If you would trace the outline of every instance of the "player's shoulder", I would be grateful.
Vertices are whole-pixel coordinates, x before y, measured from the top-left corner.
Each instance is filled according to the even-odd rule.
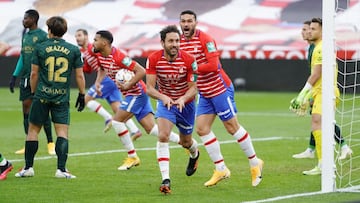
[[[195,59],[193,55],[188,52],[184,50],[180,49],[179,51],[179,55],[184,59],[188,60],[189,59]]]
[[[148,56],[149,59],[153,59],[161,57],[163,54],[163,50],[158,50],[151,52]]]

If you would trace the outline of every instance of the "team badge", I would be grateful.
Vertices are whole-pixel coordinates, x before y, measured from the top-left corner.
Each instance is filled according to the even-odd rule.
[[[217,51],[216,50],[216,48],[214,43],[212,42],[208,42],[206,45],[207,49],[209,53]]]
[[[126,57],[122,60],[122,63],[126,66],[130,66],[132,60],[130,59],[132,58]]]

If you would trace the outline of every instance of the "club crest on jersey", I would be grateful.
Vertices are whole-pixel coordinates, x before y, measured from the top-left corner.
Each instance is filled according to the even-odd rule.
[[[130,66],[132,60],[130,59],[132,58],[126,57],[122,60],[122,63],[127,66]]]
[[[198,67],[196,61],[195,61],[191,64],[192,67],[192,69],[195,73],[198,69]]]
[[[209,53],[217,51],[216,50],[216,48],[214,43],[212,42],[208,42],[206,45],[207,49]]]
[[[34,44],[35,43],[38,41],[38,37],[36,36],[34,36],[32,40]]]
[[[181,66],[179,68],[179,72],[180,74],[185,72],[186,68],[187,67]]]

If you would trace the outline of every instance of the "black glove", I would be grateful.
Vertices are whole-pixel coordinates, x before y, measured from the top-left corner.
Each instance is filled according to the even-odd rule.
[[[80,93],[79,93],[77,98],[75,107],[76,107],[79,112],[80,112],[84,109],[85,105],[85,97],[84,99],[85,95]]]
[[[14,93],[14,89],[17,76],[16,78],[16,76],[12,76],[9,84],[10,92],[13,93]]]

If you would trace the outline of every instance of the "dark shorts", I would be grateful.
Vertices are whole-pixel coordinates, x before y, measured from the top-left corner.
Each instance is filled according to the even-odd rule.
[[[22,78],[21,77],[20,82],[19,86],[20,90],[19,100],[22,101],[29,99],[32,99],[30,84],[29,79],[27,78]]]
[[[29,122],[30,122],[37,125],[43,125],[49,117],[49,112],[51,116],[52,122],[60,124],[65,124],[69,125],[70,121],[70,117],[69,102],[50,102],[42,99],[36,98],[34,98],[32,102],[32,103],[29,116]]]

